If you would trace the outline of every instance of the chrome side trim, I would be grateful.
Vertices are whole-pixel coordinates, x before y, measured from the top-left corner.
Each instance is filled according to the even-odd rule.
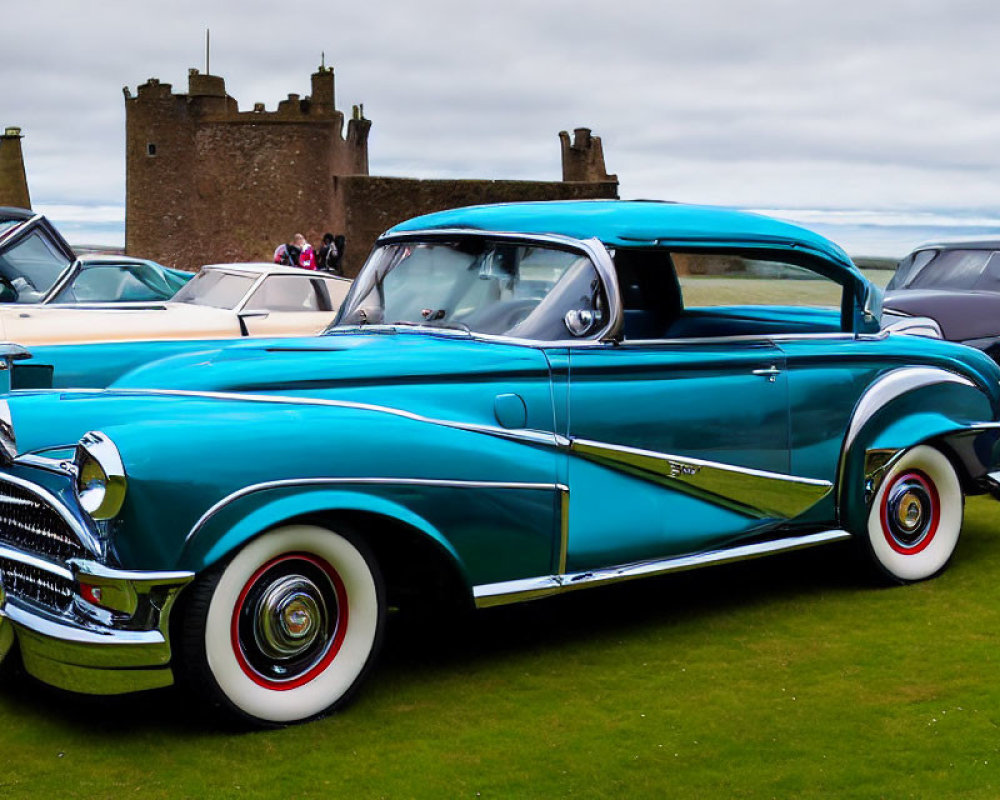
[[[0,478],[0,482],[9,482],[35,495],[48,504],[58,513],[78,537],[83,545],[99,558],[103,551],[102,545],[94,534],[66,508],[66,506],[51,493],[41,486],[13,475],[4,473]]]
[[[529,429],[507,429],[499,426],[434,418],[400,409],[373,404],[352,401],[292,396],[175,389],[64,389],[59,392],[64,395],[85,394],[105,394],[114,396],[137,397],[162,396],[191,397],[246,402],[336,407],[390,414],[415,421],[427,423],[473,432],[483,433],[501,438],[552,446],[559,444],[559,437],[551,432]]]
[[[710,565],[729,563],[797,550],[852,538],[845,530],[835,529],[821,532],[666,559],[648,561],[588,571],[501,582],[475,586],[473,592],[476,606],[480,608],[530,600],[577,589],[624,581],[637,578],[683,571]]]
[[[661,485],[678,490],[745,515],[762,519],[790,519],[804,512],[829,494],[834,486],[828,481],[794,476],[746,468],[693,458],[579,439],[573,439],[570,445],[570,452],[583,458]]]
[[[261,490],[294,486],[383,485],[418,486],[439,486],[464,489],[502,489],[556,491],[568,494],[568,487],[557,483],[503,482],[464,480],[369,477],[322,477],[318,478],[288,479],[269,481],[250,485],[231,493],[214,504],[198,519],[185,538],[185,545],[223,508],[238,499]]]

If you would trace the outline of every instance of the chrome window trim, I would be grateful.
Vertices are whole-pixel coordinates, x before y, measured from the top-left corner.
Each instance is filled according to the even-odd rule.
[[[608,305],[608,323],[599,331],[589,336],[586,341],[597,341],[613,338],[620,338],[624,322],[616,271],[610,254],[602,242],[596,238],[581,239],[559,234],[537,234],[467,228],[449,228],[445,229],[428,229],[382,234],[375,243],[375,248],[407,241],[437,239],[445,239],[477,237],[530,244],[548,244],[581,252],[589,258],[603,284]],[[541,342],[552,347],[561,341],[523,340],[537,346]],[[352,295],[348,294],[342,306],[346,306]],[[575,339],[567,339],[567,343],[580,343]],[[329,328],[331,333],[339,328]],[[441,329],[427,326],[435,330]]]
[[[789,537],[694,554],[584,571],[478,585],[473,588],[473,597],[478,608],[527,601],[581,588],[615,583],[638,578],[684,571],[704,566],[731,563],[826,544],[851,538],[851,534],[840,528],[815,533]]]
[[[4,472],[0,477],[0,482],[6,482],[11,483],[35,495],[41,500],[52,507],[56,512],[69,526],[73,533],[77,535],[82,545],[97,557],[102,557],[102,547],[96,536],[84,526],[57,497],[44,488],[32,482]]]
[[[203,513],[185,537],[184,541],[185,547],[207,523],[225,507],[236,500],[261,490],[301,486],[382,485],[450,487],[454,488],[531,490],[568,492],[568,487],[560,483],[483,481],[472,480],[430,479],[373,477],[318,477],[314,478],[286,479],[261,482],[247,486],[233,492],[219,500]]]

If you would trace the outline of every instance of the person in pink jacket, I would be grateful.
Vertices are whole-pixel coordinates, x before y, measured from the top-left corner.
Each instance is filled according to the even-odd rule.
[[[299,248],[299,252],[298,266],[305,269],[317,270],[317,263],[315,251],[302,234],[296,234],[293,240],[294,245]]]

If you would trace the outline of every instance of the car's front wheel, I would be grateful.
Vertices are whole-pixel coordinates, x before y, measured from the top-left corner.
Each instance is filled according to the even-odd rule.
[[[346,701],[364,676],[378,648],[385,619],[384,593],[378,568],[367,547],[355,537],[310,525],[290,525],[266,533],[245,545],[223,567],[202,575],[193,587],[180,630],[180,666],[189,680],[222,706],[256,722],[274,724],[297,722],[326,713]]]
[[[906,452],[893,466],[883,480],[870,509],[867,527],[867,542],[869,551],[878,567],[889,577],[898,582],[914,582],[934,576],[948,564],[958,542],[963,520],[964,498],[959,478],[949,459],[938,450],[922,444]]]

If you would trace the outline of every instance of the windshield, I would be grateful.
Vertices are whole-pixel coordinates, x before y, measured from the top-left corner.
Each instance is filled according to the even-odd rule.
[[[556,340],[592,334],[604,326],[606,305],[597,271],[589,259],[581,253],[553,247],[516,244],[472,236],[455,241],[413,242],[386,245],[375,250],[356,281],[336,325],[407,324],[457,328],[480,333],[543,340]]]
[[[991,290],[1000,292],[1000,254],[990,250],[976,249],[929,249],[914,252],[901,262],[886,290],[909,289]]]
[[[172,297],[171,301],[227,309],[234,309],[247,293],[257,280],[257,276],[244,273],[234,273],[216,269],[202,270]]]
[[[138,301],[164,300],[171,297],[177,289],[177,282],[169,281],[162,269],[150,264],[101,264],[84,266],[66,286],[46,302],[53,303]]]
[[[0,281],[4,286],[0,293],[0,297],[4,302],[35,303],[51,288],[70,262],[53,247],[46,237],[35,231],[0,254]]]

